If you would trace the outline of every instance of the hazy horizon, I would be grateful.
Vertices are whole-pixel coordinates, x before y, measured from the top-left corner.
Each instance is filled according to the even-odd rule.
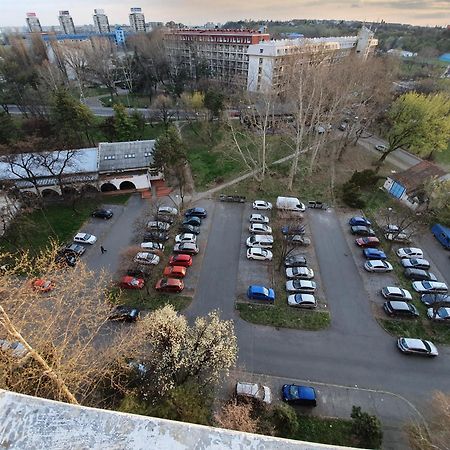
[[[150,1],[111,0],[108,2],[100,0],[77,0],[76,4],[66,0],[19,0],[19,2],[1,6],[0,27],[25,27],[26,12],[35,12],[43,26],[58,25],[58,11],[69,9],[76,26],[92,24],[92,17],[94,8],[105,10],[111,24],[127,24],[130,7],[141,6],[147,22],[166,22],[171,20],[189,25],[200,25],[207,22],[224,23],[230,20],[242,20],[246,19],[265,20],[320,19],[337,20],[356,20],[372,22],[382,21],[427,26],[444,26],[450,23],[450,0],[349,0],[324,0],[317,2],[310,0],[248,0],[244,2],[232,0],[217,5],[208,0],[171,0],[169,5],[162,0]]]

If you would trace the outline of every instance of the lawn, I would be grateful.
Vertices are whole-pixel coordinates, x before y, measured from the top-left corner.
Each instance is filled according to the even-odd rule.
[[[113,97],[113,101],[111,101],[111,97],[109,95],[101,97],[99,97],[99,101],[101,102],[103,106],[107,107],[111,106],[116,103],[121,103],[125,106],[129,108],[148,108],[150,103],[149,96],[137,94],[121,94],[121,95]]]
[[[436,153],[435,156],[435,162],[441,165],[445,168],[450,169],[450,142],[446,150]]]

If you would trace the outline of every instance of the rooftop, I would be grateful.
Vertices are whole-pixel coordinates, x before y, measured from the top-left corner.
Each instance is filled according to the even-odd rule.
[[[196,35],[200,34],[225,35],[241,36],[260,35],[265,35],[269,36],[269,33],[263,33],[257,30],[249,29],[241,30],[243,29],[174,29],[170,30],[170,34],[185,34]]]
[[[421,187],[429,178],[434,177],[441,178],[447,175],[446,171],[432,163],[428,161],[423,161],[402,172],[390,175],[389,177],[400,184],[405,187],[407,192],[412,192]]]

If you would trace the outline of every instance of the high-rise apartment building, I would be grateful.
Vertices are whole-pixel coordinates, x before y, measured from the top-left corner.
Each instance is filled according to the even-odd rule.
[[[65,10],[61,11],[59,11],[59,17],[58,17],[61,28],[63,33],[66,34],[76,34],[74,23],[71,16],[70,15],[69,11]]]
[[[42,32],[42,28],[40,22],[38,18],[34,12],[30,12],[26,14],[26,21],[28,28],[31,33],[38,32],[36,33],[40,33]]]
[[[130,13],[129,18],[131,29],[135,32],[145,32],[146,30],[145,18],[141,8],[139,7],[134,7],[130,9]]]
[[[94,13],[93,17],[94,25],[96,32],[104,34],[104,33],[108,33],[111,31],[110,28],[108,17],[105,13],[103,9],[94,9]]]
[[[263,41],[269,41],[270,34],[249,30],[213,29],[208,30],[200,29],[173,29],[165,34],[165,42],[171,64],[185,67],[193,78],[199,76],[199,71],[207,70],[210,77],[225,82],[245,86],[247,78],[248,66],[248,58],[247,51],[250,45],[256,45]]]

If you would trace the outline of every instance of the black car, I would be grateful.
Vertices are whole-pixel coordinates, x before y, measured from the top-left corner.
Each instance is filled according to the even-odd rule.
[[[305,257],[301,255],[292,255],[285,258],[285,267],[306,267],[307,265],[307,261]]]
[[[419,313],[416,307],[412,304],[404,301],[399,301],[393,300],[391,301],[386,301],[383,306],[384,311],[390,316],[394,316],[414,318],[419,316]]]
[[[197,227],[201,225],[201,220],[199,217],[195,216],[190,216],[192,217],[187,217],[183,220],[182,225],[188,225],[197,226]]]
[[[433,273],[420,269],[408,268],[403,271],[405,272],[404,273],[405,277],[414,281],[437,281],[436,277]]]
[[[150,272],[146,270],[142,265],[141,267],[143,268],[137,268],[139,267],[133,268],[131,268],[127,270],[127,275],[130,276],[137,278],[144,278],[148,276]]]
[[[355,235],[362,236],[375,236],[375,233],[373,229],[369,227],[365,226],[361,226],[357,225],[358,226],[352,226],[351,229],[351,233]]]
[[[55,258],[55,261],[57,264],[66,265],[70,267],[75,267],[77,262],[77,258],[75,254],[66,252],[66,253],[62,252],[58,252]]]
[[[73,254],[78,257],[82,256],[86,250],[86,249],[87,248],[80,244],[75,243],[69,244],[60,252],[62,252],[66,254]]]
[[[163,222],[171,224],[175,223],[174,222],[174,217],[170,215],[166,214],[157,214],[154,220],[156,221]]]
[[[105,209],[97,209],[92,213],[92,217],[105,219],[109,219],[113,216],[113,212],[111,210]]]
[[[196,226],[185,224],[187,225],[182,225],[179,227],[179,231],[183,233],[191,233],[197,235],[200,233],[200,228]]]
[[[439,306],[448,307],[450,306],[450,295],[446,294],[424,294],[422,295],[421,296],[421,301],[424,305],[428,306],[432,306],[435,304],[439,304]]]
[[[155,231],[151,232],[148,232],[144,233],[143,238],[144,242],[151,241],[162,242],[166,241],[170,238],[169,237],[168,233],[162,232]]]
[[[191,208],[187,210],[186,211],[184,215],[186,216],[184,217],[190,217],[195,216],[201,218],[206,218],[207,216],[207,211],[203,208],[198,207],[194,208]]]
[[[109,316],[109,320],[120,321],[135,322],[140,316],[140,310],[126,305],[120,305],[115,307]]]

